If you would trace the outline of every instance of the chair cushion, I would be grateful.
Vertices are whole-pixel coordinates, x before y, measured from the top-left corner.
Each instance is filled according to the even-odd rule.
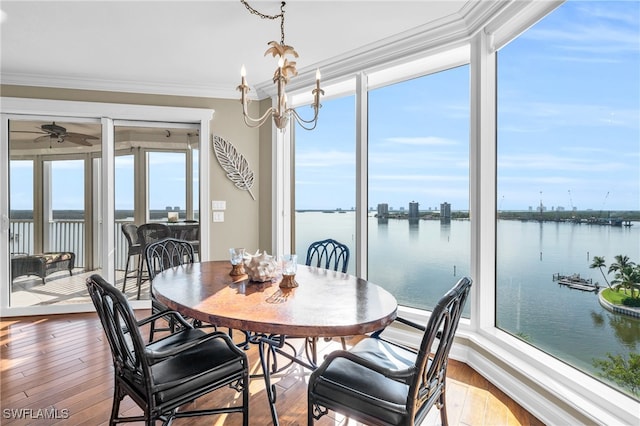
[[[67,260],[71,260],[73,256],[73,253],[69,252],[48,252],[41,255],[44,258],[46,263],[48,264],[65,261]]]
[[[190,394],[200,392],[204,387],[216,388],[222,383],[229,381],[229,376],[238,375],[236,379],[240,378],[244,368],[240,358],[222,339],[215,338],[184,352],[178,357],[173,357],[157,363],[151,367],[154,382],[159,390],[156,394],[156,404],[160,406],[177,398],[187,399]],[[173,334],[166,338],[153,343],[147,346],[151,349],[158,349],[194,339],[205,334],[202,330],[195,329],[189,329]]]
[[[409,385],[388,378],[343,358],[337,358],[332,360],[325,372],[315,382],[315,386],[312,391],[322,403],[326,403],[329,409],[334,404],[338,407],[347,407],[351,410],[359,412],[364,416],[376,418],[391,424],[400,424],[408,414],[406,408]],[[352,348],[351,352],[380,366],[394,370],[410,368],[415,365],[416,355],[409,351],[375,338],[368,338],[361,341]]]

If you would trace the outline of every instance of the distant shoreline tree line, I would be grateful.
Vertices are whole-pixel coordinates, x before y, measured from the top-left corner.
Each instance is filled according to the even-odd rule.
[[[567,211],[561,210],[538,212],[540,211],[506,211],[500,210],[498,214],[498,219],[513,220],[534,220],[591,223],[615,218],[624,221],[640,221],[640,210],[630,211],[612,211],[600,212],[592,210],[576,211]],[[80,220],[84,217],[84,210],[53,210],[53,218],[59,220],[63,219]],[[33,219],[33,210],[10,210],[10,218],[16,220],[26,220]],[[419,218],[425,220],[440,220],[440,212],[435,211],[419,211]],[[408,210],[389,210],[388,219],[408,219]],[[469,211],[455,211],[451,210],[451,220],[469,220]],[[133,216],[134,210],[115,210],[115,219],[120,220]],[[167,209],[156,209],[150,211],[151,219],[157,219],[166,217]],[[342,210],[302,209],[297,212],[344,212],[353,210]],[[184,214],[184,210],[179,212]]]

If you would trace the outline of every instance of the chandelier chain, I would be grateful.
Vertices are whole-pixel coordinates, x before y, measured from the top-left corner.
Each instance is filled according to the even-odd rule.
[[[280,25],[281,33],[281,45],[285,45],[285,38],[284,25],[285,17],[284,12],[285,14],[284,8],[286,4],[283,0],[281,3],[280,8],[281,11],[280,14],[274,15],[270,15],[264,14],[258,11],[249,5],[247,1],[243,0],[239,0],[251,14],[258,16],[263,19],[273,20],[280,19],[281,21]]]

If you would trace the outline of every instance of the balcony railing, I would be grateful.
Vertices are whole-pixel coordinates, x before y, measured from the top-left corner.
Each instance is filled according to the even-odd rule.
[[[46,247],[44,251],[60,252],[61,251],[69,251],[75,253],[75,266],[81,268],[86,267],[84,244],[90,244],[90,242],[85,240],[85,226],[84,221],[78,220],[54,220],[49,223],[48,233],[49,237],[49,247]],[[17,253],[36,254],[34,250],[34,225],[33,220],[11,220],[9,229],[10,247],[10,253]],[[116,255],[115,263],[118,270],[124,270],[126,263],[128,249],[128,245],[126,240],[120,229],[120,225],[127,221],[116,221],[115,251]]]

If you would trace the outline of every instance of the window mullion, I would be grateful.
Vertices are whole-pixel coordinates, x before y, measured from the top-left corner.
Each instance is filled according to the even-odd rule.
[[[368,188],[368,104],[367,75],[364,73],[359,73],[356,77],[356,192],[356,275],[366,279],[368,276],[367,259],[368,241]]]

